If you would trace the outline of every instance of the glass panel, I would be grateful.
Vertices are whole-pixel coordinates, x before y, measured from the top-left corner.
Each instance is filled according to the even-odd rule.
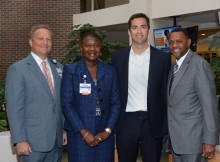
[[[81,13],[85,12],[89,12],[89,11],[102,9],[110,7],[118,6],[119,5],[128,4],[129,2],[129,0],[116,0],[118,1],[114,0],[115,1],[111,0],[81,0],[80,3],[81,9]]]

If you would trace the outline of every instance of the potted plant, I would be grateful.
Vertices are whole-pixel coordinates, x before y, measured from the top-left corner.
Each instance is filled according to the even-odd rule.
[[[219,117],[220,115],[220,56],[217,56],[211,60],[210,64],[212,69],[215,76],[216,92],[216,94],[218,98],[218,105]],[[212,50],[218,51],[220,48],[220,32],[218,32],[214,34],[209,36],[206,38],[198,42],[198,44],[201,44],[208,43],[208,49],[209,51]],[[209,160],[209,162],[215,162],[219,161],[220,157],[220,145],[217,145],[216,148],[217,157],[216,155],[213,159]]]
[[[0,160],[5,161],[12,161],[17,162],[18,160],[18,158],[12,145],[11,140],[11,136],[9,131],[9,127],[7,118],[6,109],[5,92],[5,81],[0,81],[0,145],[3,146],[2,149],[0,148],[1,155]]]
[[[216,91],[216,95],[219,96],[220,96],[220,55],[218,56],[217,56],[211,60],[210,64],[212,69],[215,76]],[[211,50],[219,51],[217,50],[220,49],[220,32],[218,32],[214,34],[209,36],[206,38],[199,41],[198,44],[201,44],[208,43],[208,48],[209,52]],[[218,104],[219,114],[220,112],[220,97],[218,97]]]
[[[0,81],[0,132],[5,131],[9,130],[8,129],[8,125],[6,112],[6,108],[5,95],[5,85],[4,81]]]
[[[63,60],[60,62],[64,64],[76,62],[76,61],[80,60],[81,56],[80,45],[80,33],[82,30],[86,30],[95,32],[102,40],[102,44],[101,53],[102,53],[100,57],[101,60],[107,63],[110,63],[110,58],[112,53],[115,51],[128,46],[128,43],[124,42],[125,41],[113,40],[105,40],[105,31],[101,30],[94,26],[88,23],[89,24],[80,25],[82,24],[73,26],[71,31],[68,35],[68,37],[70,40],[66,46],[65,48],[67,49],[67,54]]]

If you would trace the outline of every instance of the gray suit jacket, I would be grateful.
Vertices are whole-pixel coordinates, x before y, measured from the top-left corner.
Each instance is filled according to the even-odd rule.
[[[60,88],[61,78],[58,74],[57,69],[62,70],[62,65],[58,63],[54,63],[49,59],[51,69],[54,80],[54,96],[52,95],[47,82],[44,75],[34,59],[31,54],[22,60],[17,62],[9,67],[7,74],[6,83],[6,94],[7,112],[12,138],[13,143],[15,144],[19,142],[26,141],[30,143],[32,150],[42,152],[51,150],[54,147],[56,136],[58,141],[58,146],[62,147],[63,119],[60,103]]]
[[[168,122],[169,132],[173,149],[175,153],[180,154],[194,154],[202,152],[202,143],[211,144],[218,144],[219,133],[218,126],[218,121],[217,102],[215,86],[213,73],[208,62],[201,57],[191,51],[190,51],[183,62],[175,77],[171,90],[170,95],[168,95]],[[170,70],[169,79],[169,84],[171,75],[171,71]]]

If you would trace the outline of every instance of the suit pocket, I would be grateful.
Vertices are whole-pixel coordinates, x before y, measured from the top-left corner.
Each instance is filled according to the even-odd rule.
[[[25,121],[25,125],[32,125],[32,126],[36,125],[40,125],[40,120],[38,119],[26,119]]]

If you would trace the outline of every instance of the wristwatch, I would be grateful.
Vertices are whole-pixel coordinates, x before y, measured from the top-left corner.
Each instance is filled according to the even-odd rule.
[[[111,128],[105,128],[105,131],[110,134],[112,133]]]

